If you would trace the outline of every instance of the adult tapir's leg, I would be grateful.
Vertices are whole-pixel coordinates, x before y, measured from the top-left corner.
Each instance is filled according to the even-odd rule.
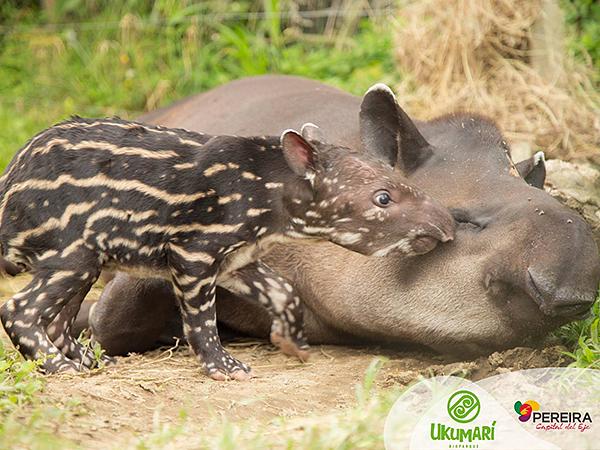
[[[299,297],[290,282],[272,270],[268,265],[261,261],[257,261],[240,268],[223,280],[218,281],[220,286],[241,297],[257,302],[267,309],[273,320],[270,335],[272,343],[280,348],[285,354],[298,357],[305,362],[308,358],[308,345],[304,336],[303,323],[303,309]]]
[[[138,279],[119,271],[114,278],[106,285],[97,303],[90,306],[89,302],[81,311],[74,328],[79,330],[89,325],[94,339],[99,343],[108,355],[125,355],[131,352],[142,352],[154,349],[163,344],[175,343],[175,338],[182,336],[181,322],[176,300],[171,283],[158,279]],[[169,341],[165,340],[168,335]]]

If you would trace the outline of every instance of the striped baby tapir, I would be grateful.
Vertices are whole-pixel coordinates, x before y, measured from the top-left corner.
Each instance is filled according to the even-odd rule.
[[[13,344],[28,358],[42,358],[44,371],[80,370],[95,366],[94,356],[68,333],[81,302],[104,268],[124,270],[145,277],[169,279],[177,296],[188,343],[213,379],[248,379],[250,368],[227,353],[220,343],[216,322],[215,294],[217,285],[263,303],[274,316],[273,341],[289,352],[302,356],[306,346],[302,330],[302,316],[298,297],[269,292],[270,288],[291,293],[293,288],[259,260],[270,244],[291,239],[327,240],[363,254],[382,256],[395,251],[410,255],[430,251],[438,241],[447,241],[453,238],[454,222],[449,211],[408,183],[394,167],[403,143],[387,139],[369,141],[370,152],[362,154],[324,142],[316,126],[305,124],[300,133],[290,130],[277,137],[208,136],[179,129],[169,129],[116,119],[97,120],[74,118],[39,133],[16,154],[0,180],[0,241],[3,257],[33,274],[31,282],[0,308],[1,321]],[[52,331],[58,320],[61,333]]]

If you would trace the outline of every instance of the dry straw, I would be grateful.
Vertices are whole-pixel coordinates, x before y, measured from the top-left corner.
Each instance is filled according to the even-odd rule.
[[[560,27],[563,21],[558,6],[551,0],[428,0],[411,3],[400,11],[401,25],[396,37],[397,57],[401,68],[406,76],[399,88],[399,93],[404,103],[413,114],[426,118],[458,110],[468,110],[482,112],[495,119],[512,142],[525,142],[545,150],[549,156],[565,159],[590,158],[600,163],[600,97],[590,79],[590,69],[576,62],[564,52]]]

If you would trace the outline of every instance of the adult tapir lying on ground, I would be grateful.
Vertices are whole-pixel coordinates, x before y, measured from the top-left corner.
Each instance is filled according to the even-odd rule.
[[[179,129],[169,129],[116,119],[71,119],[39,133],[15,155],[0,180],[0,245],[4,258],[31,271],[33,278],[26,287],[0,307],[0,320],[12,341],[26,357],[52,356],[42,363],[47,372],[93,366],[93,354],[65,332],[51,340],[46,333],[54,318],[67,331],[82,300],[105,267],[162,278],[171,283],[179,303],[187,341],[213,379],[246,379],[251,369],[224,351],[217,334],[215,294],[217,285],[262,304],[273,314],[275,341],[300,352],[304,344],[301,307],[292,287],[259,260],[274,243],[328,241],[363,255],[378,256],[399,253],[414,255],[432,250],[438,242],[452,240],[455,222],[448,210],[408,183],[396,166],[398,144],[383,134],[373,132],[368,154],[324,143],[314,125],[305,123],[300,134],[290,129],[275,137],[210,136]],[[376,85],[366,94],[366,104],[394,99],[388,87]],[[248,265],[253,265],[252,280],[246,280]],[[368,131],[376,125],[367,120],[363,128]]]
[[[448,115],[428,122],[413,122],[391,101],[369,112],[383,133],[389,132],[402,143],[417,143],[415,152],[401,152],[399,164],[410,172],[410,180],[442,201],[448,207],[463,209],[455,240],[426,255],[405,261],[394,257],[370,259],[329,244],[275,247],[265,262],[274,270],[291,281],[305,303],[306,332],[310,342],[347,344],[371,342],[395,345],[409,342],[423,344],[442,352],[479,353],[521,344],[541,336],[557,326],[587,314],[597,292],[600,275],[598,251],[586,222],[543,191],[544,164],[538,156],[519,165],[525,180],[515,173],[506,141],[494,123],[485,117],[469,114]],[[371,136],[358,128],[361,99],[315,81],[285,76],[267,76],[238,80],[142,117],[143,121],[216,133],[231,132],[244,135],[280,133],[283,128],[311,121],[321,126],[331,140],[354,148]],[[138,280],[120,273],[106,288],[92,316],[95,335],[110,354],[117,354],[154,348],[161,337],[178,333],[174,297],[162,281]],[[269,336],[270,318],[255,305],[220,291],[217,303],[219,319],[237,331],[257,336]]]

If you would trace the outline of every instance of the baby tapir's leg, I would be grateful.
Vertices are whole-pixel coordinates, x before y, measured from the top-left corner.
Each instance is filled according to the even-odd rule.
[[[82,272],[70,270],[38,270],[30,283],[0,308],[0,317],[4,327],[13,343],[23,355],[31,359],[43,358],[48,355],[41,367],[48,373],[66,370],[81,370],[80,364],[68,358],[61,351],[48,337],[46,329],[70,300],[79,294],[84,296],[97,278],[99,271]],[[76,342],[72,354],[80,354],[82,362],[87,357],[80,343]]]
[[[303,334],[303,309],[299,297],[290,282],[279,275],[261,261],[257,261],[241,268],[232,273],[227,279],[218,281],[220,286],[239,296],[256,301],[267,309],[273,320],[270,337],[273,344],[280,348],[285,354],[297,357],[303,361],[308,360],[309,354],[308,349],[309,347]]]
[[[90,369],[95,367],[97,363],[94,353],[91,349],[82,347],[72,332],[72,327],[87,292],[81,291],[75,295],[59,313],[48,327],[47,332],[49,337],[52,341],[69,359],[73,360]],[[103,353],[100,357],[100,361],[106,365],[114,363],[115,359],[108,356]]]
[[[174,290],[179,302],[182,316],[184,332],[187,340],[194,352],[205,366],[210,377],[217,380],[224,380],[229,377],[238,380],[243,380],[250,377],[250,368],[245,364],[232,357],[222,346],[217,330],[216,321],[216,279],[218,268],[213,258],[201,249],[190,246],[184,248],[171,244],[169,254],[169,265],[172,273]]]

